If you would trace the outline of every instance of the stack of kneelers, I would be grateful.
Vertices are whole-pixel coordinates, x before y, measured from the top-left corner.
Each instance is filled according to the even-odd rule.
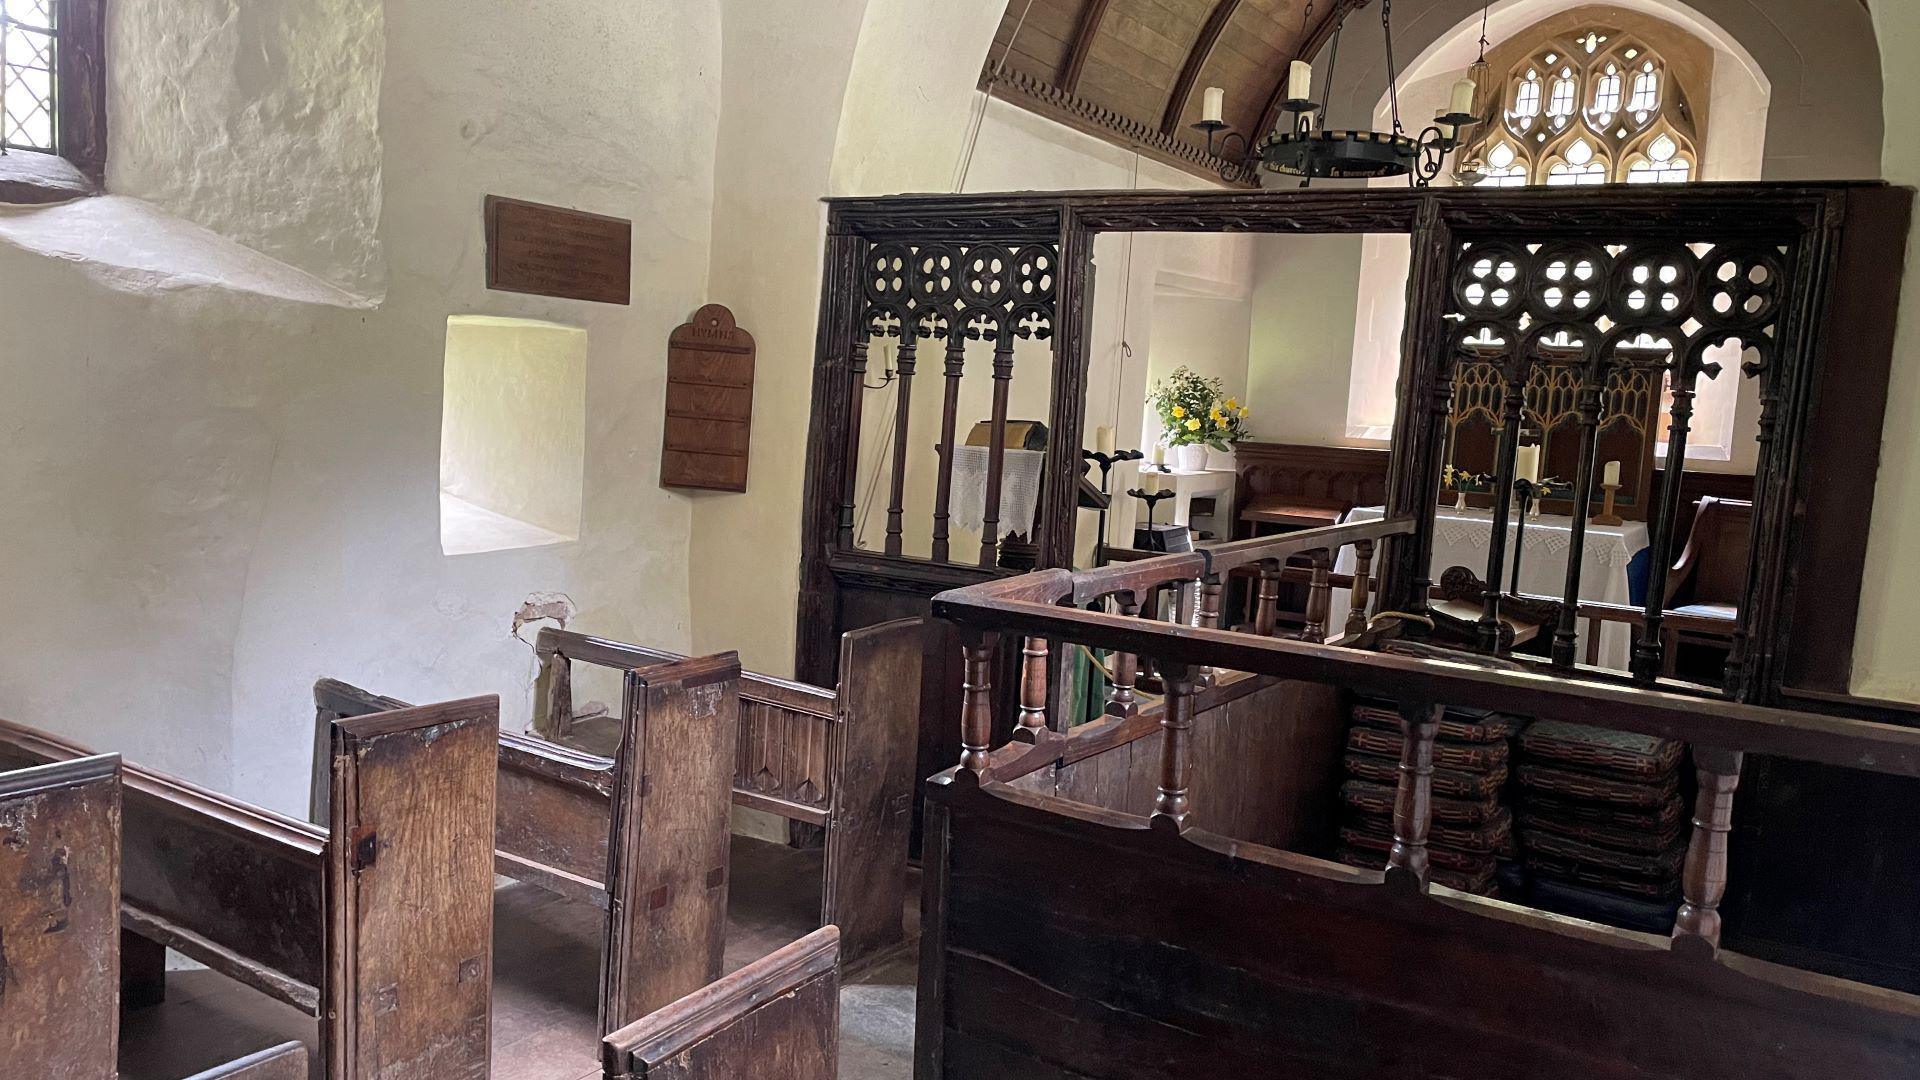
[[[1509,741],[1518,729],[1515,720],[1489,710],[1447,709],[1435,739],[1432,785],[1432,824],[1428,839],[1431,881],[1447,887],[1480,894],[1492,894],[1499,860],[1513,855],[1512,816],[1502,797],[1508,775]],[[1341,788],[1342,820],[1337,858],[1348,865],[1382,868],[1393,843],[1393,816],[1403,738],[1398,710],[1389,703],[1360,701],[1353,708],[1345,758],[1346,777]]]
[[[1685,853],[1684,806],[1679,769],[1686,750],[1681,742],[1544,719],[1530,725],[1520,738],[1517,771],[1521,795],[1518,812],[1523,861],[1533,880],[1536,901],[1552,907],[1615,907],[1614,912],[1595,910],[1590,914],[1659,927],[1678,895]]]

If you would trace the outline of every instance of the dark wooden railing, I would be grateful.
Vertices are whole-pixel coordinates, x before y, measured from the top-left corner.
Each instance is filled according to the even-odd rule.
[[[1208,795],[1191,789],[1191,727],[1208,669],[1357,689],[1400,702],[1404,739],[1389,869],[1427,888],[1433,742],[1440,713],[1450,704],[1545,716],[1691,743],[1700,785],[1684,877],[1684,901],[1672,934],[1715,948],[1719,940],[1719,902],[1726,886],[1728,836],[1744,752],[1754,752],[1902,776],[1920,777],[1920,729],[1735,703],[1559,674],[1460,652],[1455,660],[1351,648],[1357,639],[1344,636],[1332,644],[1270,636],[1271,621],[1257,614],[1253,633],[1218,627],[1218,605],[1206,603],[1207,590],[1231,569],[1256,564],[1273,573],[1292,555],[1310,556],[1314,608],[1322,613],[1334,578],[1325,570],[1341,547],[1398,543],[1412,533],[1412,521],[1397,520],[1308,531],[1080,572],[1047,570],[950,591],[934,598],[934,615],[958,625],[966,653],[960,779],[982,784],[1011,781],[1052,764],[1080,758],[1135,712],[1133,673],[1145,668],[1157,672],[1164,694],[1160,776],[1152,826],[1185,832],[1193,807]],[[1107,702],[1111,720],[1063,732],[1049,728],[1045,715],[1048,642],[1112,651],[1116,677]],[[993,674],[1002,638],[1024,640],[1019,719],[1010,744],[993,749]],[[1200,625],[1137,618],[1139,598],[1152,589],[1202,583]],[[1359,616],[1349,625],[1365,628],[1367,574],[1350,577]],[[1117,611],[1088,610],[1101,600],[1112,600]]]

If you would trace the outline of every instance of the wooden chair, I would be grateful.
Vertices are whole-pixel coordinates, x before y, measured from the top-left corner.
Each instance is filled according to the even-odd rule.
[[[920,720],[919,695],[927,620],[912,618],[851,631],[841,637],[840,687],[830,690],[750,672],[741,673],[737,750],[732,773],[732,803],[826,829],[820,922],[840,926],[843,962],[854,966],[903,940],[907,857]],[[610,756],[619,744],[617,730],[604,718],[575,720],[572,687],[572,663],[645,670],[681,659],[674,653],[546,628],[535,641],[541,669],[535,704],[534,727],[544,738]]]
[[[494,872],[596,906],[606,913],[599,1000],[601,1032],[609,1032],[708,983],[722,973],[729,858],[729,799],[741,682],[737,655],[732,653],[655,663],[625,673],[620,738],[613,757],[591,755],[535,737],[503,732],[497,738],[497,794],[492,842]],[[315,686],[318,724],[399,706],[400,702],[327,678]],[[315,808],[324,804],[316,787]]]
[[[498,704],[492,697],[373,714],[332,724],[328,758],[332,797],[328,828],[319,828],[131,764],[123,766],[126,807],[115,928],[125,926],[126,973],[150,1000],[161,991],[167,946],[315,1017],[323,1072],[333,1080],[409,1077],[483,1078],[488,1076],[492,929],[490,842]],[[0,720],[0,767],[78,762],[90,752],[64,739]]]
[[[1670,571],[1663,609],[1683,615],[1737,620],[1746,584],[1751,551],[1753,502],[1706,496],[1697,500],[1693,522],[1684,550]],[[1705,629],[1666,629],[1664,660],[1667,675],[1674,674],[1677,655],[1681,645],[1701,644],[1730,650],[1733,632],[1719,633]]]
[[[829,925],[607,1036],[603,1044],[604,1078],[614,1080],[834,1080],[837,1073],[839,933]]]
[[[73,759],[0,773],[0,946],[0,1063],[9,1077],[93,1078],[114,1076],[117,1064],[122,826],[121,761],[116,754]],[[303,1045],[294,1041],[197,1074],[189,1080],[308,1080],[308,1054]]]

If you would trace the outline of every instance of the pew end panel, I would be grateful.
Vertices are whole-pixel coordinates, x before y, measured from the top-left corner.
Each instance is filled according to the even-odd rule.
[[[118,755],[101,755],[0,772],[0,945],[0,1064],[9,1075],[108,1077],[115,1072],[118,1044],[119,854],[121,846],[121,765]]]
[[[847,632],[841,643],[839,722],[833,733],[832,808],[827,838],[821,919],[840,928],[839,946],[848,964],[858,964],[902,940],[907,887],[904,865],[912,819],[922,669],[928,621],[914,618]]]
[[[340,1057],[330,1060],[331,1075],[346,1078],[404,1076],[485,1079],[489,1069],[494,806],[498,719],[498,698],[485,697],[343,719],[333,724],[330,810],[327,1013],[328,1043]]]
[[[712,981],[722,973],[730,855],[730,792],[739,720],[741,674],[737,655],[731,652],[628,671],[623,694],[626,751],[616,765],[612,799],[607,928],[600,1003],[602,1031],[611,1031]]]
[[[839,932],[831,924],[688,995],[607,1036],[603,1044],[604,1076],[609,1080],[833,1080],[837,1073]]]

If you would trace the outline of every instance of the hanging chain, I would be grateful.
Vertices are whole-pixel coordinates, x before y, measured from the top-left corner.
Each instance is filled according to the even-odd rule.
[[[1396,135],[1404,135],[1397,90],[1398,73],[1394,55],[1391,15],[1391,0],[1382,0],[1382,18],[1384,31],[1389,93],[1391,107],[1393,130]]]

